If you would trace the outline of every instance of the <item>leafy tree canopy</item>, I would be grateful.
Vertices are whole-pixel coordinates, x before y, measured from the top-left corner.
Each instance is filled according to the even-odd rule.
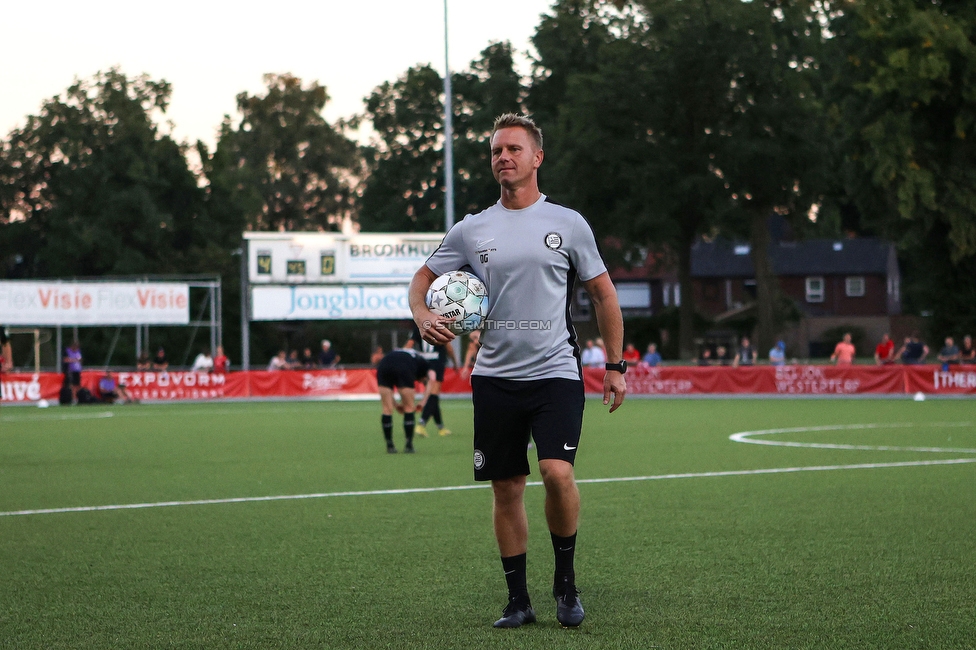
[[[29,116],[25,126],[10,133],[0,154],[0,256],[14,263],[12,274],[21,277],[81,276],[184,272],[204,258],[208,224],[203,195],[187,165],[184,149],[159,129],[153,118],[166,112],[171,90],[170,84],[143,76],[130,79],[116,68],[75,83],[62,94],[45,101],[38,115]]]
[[[211,155],[202,144],[198,144],[213,198],[220,202],[251,230],[337,230],[344,218],[350,216],[353,203],[353,181],[360,170],[355,144],[342,133],[342,125],[331,126],[321,114],[329,98],[325,87],[315,82],[303,87],[301,79],[288,74],[270,74],[265,76],[268,91],[260,97],[242,93],[236,97],[240,119],[236,126],[228,115],[224,120],[215,152]]]

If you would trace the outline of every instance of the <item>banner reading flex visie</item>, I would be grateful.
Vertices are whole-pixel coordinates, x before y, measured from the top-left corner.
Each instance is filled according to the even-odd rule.
[[[0,324],[17,326],[156,325],[185,325],[189,323],[189,286],[181,283],[59,282],[53,281],[2,281],[0,285]]]

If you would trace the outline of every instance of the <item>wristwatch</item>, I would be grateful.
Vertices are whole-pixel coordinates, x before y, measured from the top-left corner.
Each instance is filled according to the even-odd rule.
[[[618,363],[606,363],[604,368],[608,371],[616,371],[622,374],[626,373],[627,367],[627,360],[622,360]]]

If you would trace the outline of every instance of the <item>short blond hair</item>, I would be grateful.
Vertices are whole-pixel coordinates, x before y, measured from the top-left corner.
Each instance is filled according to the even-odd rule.
[[[506,113],[497,117],[494,122],[491,134],[491,138],[498,130],[515,127],[524,129],[531,137],[539,150],[543,150],[543,135],[541,130],[532,119],[526,116],[513,113]]]

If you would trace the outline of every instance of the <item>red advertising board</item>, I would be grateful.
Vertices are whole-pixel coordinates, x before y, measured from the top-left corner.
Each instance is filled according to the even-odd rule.
[[[720,394],[817,395],[890,394],[976,395],[976,366],[955,366],[947,371],[936,365],[904,366],[820,366],[804,365],[737,367],[666,366],[653,368],[638,364],[626,374],[629,394],[667,396]],[[375,369],[336,369],[305,371],[256,371],[215,374],[187,372],[129,372],[113,373],[134,398],[145,401],[196,400],[257,397],[320,398],[355,398],[376,396],[377,390]],[[55,403],[64,377],[57,373],[7,373],[2,376],[2,401],[6,403],[47,401]],[[443,394],[463,394],[471,392],[469,378],[460,376],[452,369],[447,369],[442,389]],[[585,368],[584,373],[586,393],[602,394],[604,371],[596,368]],[[82,383],[95,394],[102,372],[83,372]]]

